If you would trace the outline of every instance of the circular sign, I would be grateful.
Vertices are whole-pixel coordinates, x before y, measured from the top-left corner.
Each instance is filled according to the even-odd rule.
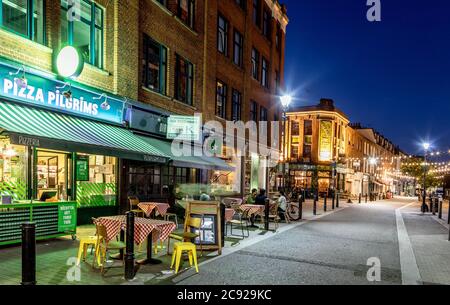
[[[56,67],[58,74],[62,76],[67,78],[72,77],[76,77],[80,75],[83,69],[84,65],[84,61],[81,54],[75,47],[71,46],[67,46],[62,48],[59,53],[56,59]]]

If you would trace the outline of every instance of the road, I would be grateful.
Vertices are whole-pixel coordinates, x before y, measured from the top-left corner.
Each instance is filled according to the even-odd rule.
[[[320,284],[330,285],[337,284],[374,284],[367,279],[367,273],[370,268],[367,264],[369,259],[376,258],[381,261],[381,281],[377,284],[402,284],[402,271],[400,259],[399,240],[399,234],[397,227],[396,210],[402,207],[406,207],[412,201],[396,199],[395,200],[364,204],[354,204],[349,207],[319,219],[302,224],[282,233],[276,234],[272,237],[201,266],[200,274],[187,273],[179,278],[177,284],[186,285],[244,285],[248,284],[263,285]]]

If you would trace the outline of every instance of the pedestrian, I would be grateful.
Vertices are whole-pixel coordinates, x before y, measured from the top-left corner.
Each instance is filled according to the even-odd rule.
[[[255,204],[258,205],[265,205],[265,203],[267,198],[266,194],[266,190],[265,189],[261,189],[259,194],[255,199]]]
[[[210,195],[207,194],[205,189],[202,189],[202,194],[200,196],[200,201],[211,201],[211,199]]]
[[[257,191],[258,193],[257,189],[253,189],[249,195],[247,196],[246,201],[245,203],[250,205],[254,205],[255,203],[255,202],[257,195]]]
[[[280,195],[278,199],[278,205],[279,203],[278,209],[278,213],[281,220],[281,221],[285,221],[285,215],[287,207],[287,200],[284,192],[283,191],[279,191]]]

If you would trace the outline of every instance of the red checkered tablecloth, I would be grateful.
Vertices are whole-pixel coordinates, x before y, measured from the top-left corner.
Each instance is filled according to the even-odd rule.
[[[232,220],[235,214],[235,210],[231,209],[226,209],[225,212],[225,221],[228,222]]]
[[[134,237],[135,243],[139,245],[143,243],[150,233],[152,234],[152,241],[155,242],[159,240],[165,241],[171,233],[176,229],[176,225],[172,222],[149,219],[141,218],[135,218],[135,235]],[[102,225],[106,227],[107,235],[107,241],[110,241],[119,235],[120,231],[126,229],[126,216],[112,216],[110,217],[101,217],[96,220],[95,224]]]
[[[143,210],[147,217],[150,217],[151,214],[154,209],[156,208],[159,215],[164,216],[166,215],[168,208],[169,210],[170,205],[166,203],[146,202],[142,202],[138,204],[138,207]]]
[[[242,205],[239,207],[242,212],[249,210],[248,216],[249,215],[257,215],[264,216],[265,214],[265,206],[261,205]]]

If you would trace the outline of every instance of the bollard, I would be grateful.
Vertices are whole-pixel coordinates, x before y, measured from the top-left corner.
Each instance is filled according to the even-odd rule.
[[[362,195],[360,192],[359,197],[359,204],[363,203],[362,202]]]
[[[339,195],[340,194],[336,193],[336,208],[339,208]]]
[[[266,199],[265,204],[265,230],[268,231],[269,231],[269,221],[270,205],[270,200],[268,199]]]
[[[300,198],[299,203],[299,220],[302,220],[303,219],[302,215],[303,217],[302,213],[303,215],[303,198]]]
[[[436,198],[433,200],[432,198],[431,203],[432,209],[431,211],[433,215],[436,215]]]
[[[313,208],[313,215],[317,215],[317,195],[314,195]]]
[[[222,237],[221,235],[222,243],[222,247],[225,247],[225,233],[226,229],[225,224],[225,216],[226,206],[222,203],[220,204],[221,220],[221,227]]]
[[[327,212],[327,195],[325,195],[324,198],[324,212]]]
[[[22,280],[21,284],[27,286],[36,285],[36,224],[31,222],[27,222],[22,224]]]
[[[439,210],[438,215],[439,219],[442,219],[442,215],[443,211],[442,212],[443,206],[443,200],[439,200],[439,204],[438,209]]]
[[[333,192],[332,201],[332,210],[335,210],[335,195]]]
[[[365,203],[368,203],[368,195],[366,192],[365,199]]]
[[[126,214],[127,218],[126,243],[125,264],[125,280],[133,280],[135,275],[135,269],[134,246],[134,238],[135,216],[133,212],[129,212]]]

